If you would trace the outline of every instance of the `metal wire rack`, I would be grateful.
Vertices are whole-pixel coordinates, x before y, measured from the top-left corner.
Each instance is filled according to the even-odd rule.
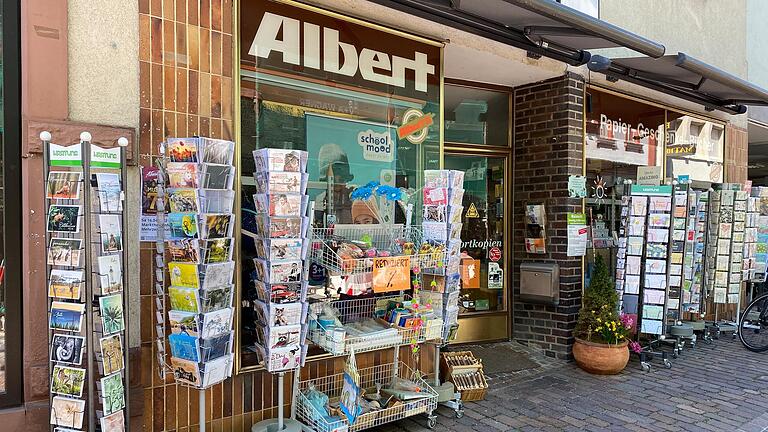
[[[332,325],[324,325],[317,320],[310,324],[308,336],[311,341],[327,351],[335,355],[349,354],[352,350],[356,353],[396,347],[402,345],[421,343],[441,338],[443,323],[442,318],[433,318],[425,319],[420,326],[409,328],[393,326],[383,320],[387,304],[391,301],[402,302],[407,300],[407,296],[397,295],[376,297],[315,303],[310,306],[315,316],[321,316],[325,307],[330,307],[333,311],[335,316],[344,327],[337,328]]]
[[[360,377],[360,387],[366,390],[366,394],[376,393],[376,384],[390,385],[395,377],[409,380],[416,384],[424,395],[423,397],[402,402],[380,410],[373,411],[360,415],[351,426],[346,419],[335,420],[329,417],[327,412],[323,412],[312,405],[307,397],[307,391],[312,387],[316,390],[327,395],[331,404],[337,403],[341,396],[344,379],[343,373],[328,376],[312,380],[301,381],[299,385],[299,392],[297,396],[297,416],[310,430],[320,432],[358,431],[379,426],[425,412],[428,416],[427,426],[431,428],[436,425],[436,417],[431,414],[437,407],[438,393],[423,379],[421,375],[402,362],[379,365],[358,370]]]

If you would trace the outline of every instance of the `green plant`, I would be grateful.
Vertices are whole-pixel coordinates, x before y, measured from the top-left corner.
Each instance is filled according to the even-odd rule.
[[[574,334],[578,338],[596,343],[615,344],[621,343],[628,338],[632,325],[632,320],[627,317],[618,317],[618,296],[608,269],[601,256],[597,256],[591,281],[589,286],[584,295],[582,308],[579,313]]]

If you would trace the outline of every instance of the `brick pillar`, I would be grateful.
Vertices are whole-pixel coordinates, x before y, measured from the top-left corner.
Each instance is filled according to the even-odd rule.
[[[729,124],[726,128],[725,155],[725,182],[742,183],[748,179],[747,171],[748,159],[748,139],[746,129],[736,127]]]
[[[569,358],[574,339],[572,333],[581,304],[582,282],[581,258],[566,256],[567,239],[566,213],[581,211],[581,199],[568,199],[567,184],[569,175],[581,175],[583,167],[583,129],[584,83],[582,77],[569,73],[562,77],[515,88],[514,186],[513,281],[514,304],[513,309],[513,337],[523,343],[540,345],[550,357]],[[558,306],[531,303],[520,300],[520,264],[524,262],[557,262],[560,267],[560,302]],[[527,254],[525,248],[524,203],[545,203],[547,222],[547,254]]]

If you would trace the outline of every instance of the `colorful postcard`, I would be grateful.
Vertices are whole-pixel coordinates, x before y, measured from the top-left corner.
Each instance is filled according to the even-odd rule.
[[[300,341],[301,326],[299,325],[292,326],[270,327],[269,330],[269,349],[272,349],[299,345]]]
[[[188,263],[200,263],[200,251],[199,244],[197,239],[180,239],[178,240],[170,240],[166,241],[166,248],[170,255],[172,261]]]
[[[124,358],[122,342],[120,334],[113,334],[99,339],[100,350],[101,352],[104,372],[103,373],[105,376],[121,370],[124,368]]]
[[[173,357],[198,362],[200,358],[199,353],[199,339],[194,337],[182,334],[170,334],[168,338],[169,343]]]
[[[277,304],[292,303],[300,300],[302,295],[302,284],[300,283],[283,284],[269,285],[259,280],[255,279],[252,281],[256,287],[258,298],[263,301]]]
[[[114,413],[125,408],[125,390],[121,373],[118,372],[100,379],[101,385],[101,398],[105,416]]]
[[[263,237],[272,238],[298,238],[302,237],[303,219],[299,217],[272,217],[260,216],[255,218],[256,221],[258,234]]]
[[[647,197],[643,196],[632,196],[632,210],[631,212],[632,216],[645,216],[647,213],[647,209],[648,201]]]
[[[670,221],[670,215],[662,213],[652,213],[648,215],[648,225],[651,227],[669,227]]]
[[[220,263],[230,261],[232,256],[232,238],[224,238],[222,239],[209,240],[202,243],[203,261],[204,264]]]
[[[166,143],[167,147],[167,154],[171,161],[176,162],[198,162],[198,138],[169,138]]]
[[[201,305],[201,312],[205,313],[231,307],[233,294],[233,285],[232,285],[202,290],[200,299]]]
[[[259,302],[258,304],[263,306],[268,309],[269,326],[281,326],[301,324],[303,321],[304,303],[298,303],[279,305],[270,304],[267,308],[267,304]]]
[[[671,257],[670,262],[672,264],[682,264],[683,260],[683,253],[672,253],[670,259]]]
[[[203,226],[202,234],[201,238],[210,239],[215,239],[231,237],[232,233],[233,224],[231,223],[233,218],[233,214],[203,214],[201,217],[201,222]]]
[[[51,269],[50,276],[48,294],[49,297],[77,300],[81,298],[81,287],[84,280],[84,270],[71,270]]]
[[[305,173],[295,172],[261,172],[254,174],[257,192],[266,194],[287,193],[303,194],[305,190],[307,177]]]
[[[224,262],[226,263],[204,265],[201,273],[202,285],[203,290],[222,286],[227,286],[231,284],[234,271],[234,262]]]
[[[296,238],[291,239],[256,239],[255,244],[257,256],[271,261],[286,260],[299,260],[303,259],[303,243],[302,239]]]
[[[201,345],[202,361],[208,362],[229,354],[233,335],[231,334],[224,334],[208,339],[203,339]]]
[[[52,362],[67,363],[67,364],[80,365],[82,362],[82,357],[84,350],[84,337],[60,334],[54,334],[51,344],[51,353],[50,358]]]
[[[82,428],[85,411],[85,401],[81,399],[76,399],[58,396],[53,396],[52,401],[50,419],[50,424],[79,430]]]
[[[123,303],[123,298],[122,294],[115,294],[113,295],[100,297],[99,302],[102,326],[103,326],[103,334],[107,335],[125,330]]]
[[[197,268],[197,264],[187,263],[170,262],[168,266],[171,284],[173,286],[182,287],[199,288],[199,281]]]
[[[666,267],[667,263],[665,260],[653,259],[647,259],[645,262],[645,270],[646,274],[651,273],[662,274],[666,273]]]
[[[167,201],[171,212],[174,213],[199,212],[197,193],[197,189],[181,189],[168,189]]]
[[[204,314],[202,326],[201,337],[206,339],[214,337],[231,331],[232,323],[233,309],[228,308]]]
[[[51,392],[57,394],[76,397],[78,398],[82,396],[86,372],[86,369],[58,365],[54,365],[52,373],[51,386]]]
[[[677,230],[681,230],[685,229],[686,223],[686,219],[684,218],[675,218],[673,224],[673,228]]]
[[[197,221],[197,213],[169,213],[167,217],[170,233],[170,237],[173,239],[183,239],[198,238]]]
[[[643,309],[643,320],[648,319],[659,320],[663,319],[664,311],[664,307],[659,305],[644,305],[642,311]]]
[[[260,214],[266,214],[270,216],[288,216],[297,217],[304,216],[307,202],[304,195],[296,194],[277,193],[273,194],[253,194],[255,211]]]
[[[105,255],[97,258],[98,270],[101,294],[104,295],[119,292],[123,290],[123,278],[121,260],[120,255]]]
[[[274,349],[265,354],[265,366],[268,371],[277,371],[297,368],[301,363],[301,349],[298,347],[287,347],[289,348]]]
[[[47,255],[47,264],[55,266],[79,266],[80,262],[82,243],[82,239],[64,238],[51,238]]]
[[[75,171],[51,171],[48,176],[46,198],[51,199],[68,199],[77,200],[80,196],[80,185],[82,181],[82,173]]]
[[[195,361],[190,361],[173,357],[171,359],[171,364],[175,379],[182,382],[195,386],[200,386],[200,373],[198,363]]]
[[[298,150],[282,149],[261,149],[253,151],[253,155],[256,165],[256,171],[265,172],[277,171],[298,172],[305,172],[307,161],[307,152]]]
[[[195,313],[185,312],[172,310],[168,312],[168,318],[172,335],[173,334],[180,334],[195,337],[199,337],[198,315]]]
[[[719,239],[717,245],[717,254],[720,255],[729,255],[730,253],[731,244],[730,239]]]
[[[671,211],[671,205],[672,199],[668,196],[650,196],[650,205],[649,207],[651,212],[667,212]]]
[[[167,188],[195,188],[199,187],[198,165],[196,163],[174,162],[168,162],[166,169],[168,176]]]
[[[49,328],[53,330],[62,330],[76,332],[81,332],[82,320],[85,308],[85,304],[53,301],[51,305]]]
[[[234,158],[234,142],[224,140],[208,138],[200,138],[199,145],[199,150],[201,154],[201,162],[205,163],[216,164],[231,165]]]
[[[123,246],[122,241],[122,237],[121,220],[119,215],[99,215],[99,225],[102,253],[110,253],[122,251]]]
[[[123,210],[122,202],[123,198],[120,175],[115,173],[99,173],[94,174],[98,190],[99,201],[101,210],[107,212],[118,212]]]
[[[648,243],[646,247],[646,256],[653,258],[666,258],[667,254],[667,244],[652,243]]]
[[[302,261],[268,262],[261,259],[254,259],[255,267],[260,280],[271,283],[284,283],[299,282],[301,279],[302,268],[303,264]]]
[[[629,232],[629,236],[643,236],[645,229],[645,217],[637,216],[630,217]]]
[[[203,189],[232,189],[235,169],[232,165],[214,164],[207,164],[202,164],[201,183]]]
[[[732,234],[732,229],[733,227],[731,223],[720,223],[719,226],[718,237],[723,238],[730,238]]]
[[[662,334],[662,321],[657,320],[643,319],[641,323],[641,327],[640,332],[647,334]]]
[[[171,309],[188,312],[199,313],[198,289],[192,288],[187,288],[171,286],[168,290],[171,305]]]
[[[101,432],[125,432],[125,425],[124,410],[121,409],[109,415],[100,418]]]
[[[47,232],[70,233],[76,233],[80,231],[80,220],[81,206],[73,205],[60,205],[54,204],[49,207],[47,218]]]

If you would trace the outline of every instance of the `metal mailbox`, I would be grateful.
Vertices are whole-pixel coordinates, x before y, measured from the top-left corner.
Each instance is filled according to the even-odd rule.
[[[559,304],[559,265],[555,263],[525,262],[520,266],[521,274],[520,299],[527,301],[557,305]]]

